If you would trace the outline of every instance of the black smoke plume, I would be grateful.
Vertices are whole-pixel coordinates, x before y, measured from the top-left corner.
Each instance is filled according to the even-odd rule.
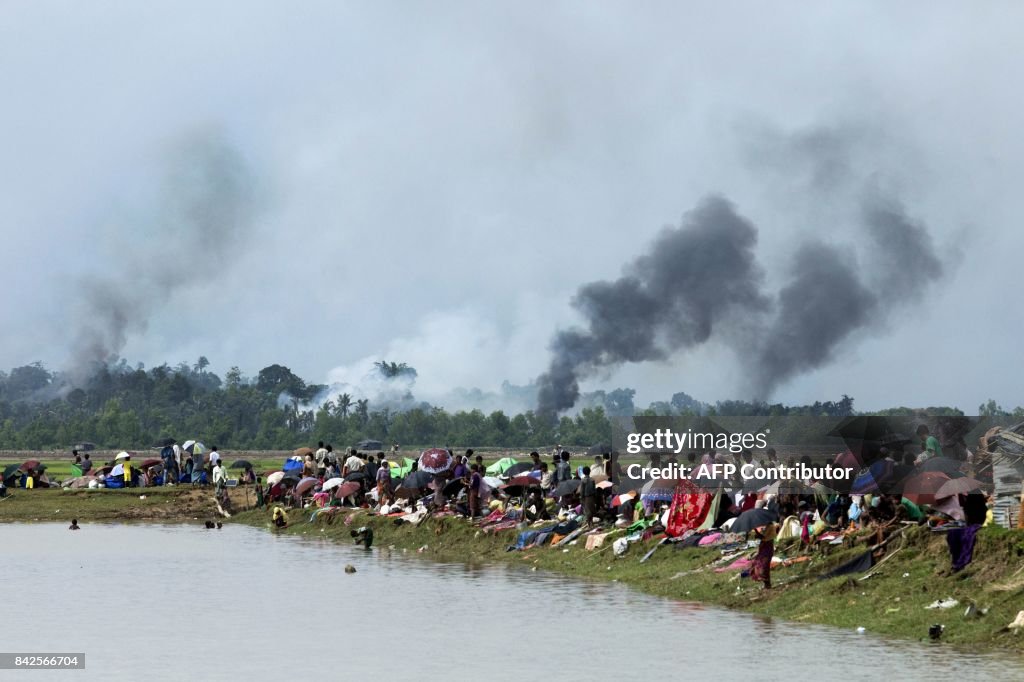
[[[738,311],[764,309],[769,303],[760,293],[762,273],[755,260],[757,232],[753,224],[736,213],[731,203],[720,197],[709,197],[685,217],[681,226],[664,230],[652,243],[647,253],[626,266],[623,276],[612,282],[595,282],[581,286],[572,303],[586,317],[587,328],[559,331],[550,346],[554,356],[547,372],[538,378],[538,412],[550,416],[572,407],[579,396],[579,379],[602,367],[667,358],[673,352],[703,343],[711,336],[719,322]]]
[[[80,383],[99,366],[117,359],[131,335],[145,332],[151,318],[177,291],[205,286],[221,277],[245,244],[258,210],[253,175],[239,152],[218,129],[202,129],[172,141],[162,161],[158,188],[151,204],[139,215],[130,216],[115,234],[115,252],[95,269],[99,272],[81,281],[77,294],[79,311],[72,335],[72,350],[68,374],[73,383]]]
[[[579,381],[599,370],[631,362],[660,360],[715,338],[739,351],[740,362],[746,367],[753,399],[767,399],[780,384],[835,360],[837,352],[855,331],[867,329],[883,334],[895,308],[921,299],[930,285],[941,277],[944,269],[925,226],[912,220],[896,198],[873,189],[862,193],[858,214],[851,219],[859,226],[856,243],[845,248],[816,241],[797,244],[787,283],[774,295],[762,291],[762,270],[755,257],[757,229],[720,196],[707,199],[676,228],[664,231],[653,243],[648,253],[626,266],[625,275],[612,282],[598,281],[581,286],[572,303],[585,317],[586,327],[559,331],[552,341],[550,368],[538,378],[538,413],[550,418],[574,406],[580,393]],[[721,324],[738,313],[757,323],[756,333],[741,325]]]

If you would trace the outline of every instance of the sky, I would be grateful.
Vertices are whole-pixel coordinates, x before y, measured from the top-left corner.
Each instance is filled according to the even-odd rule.
[[[586,282],[613,278],[657,236],[710,194],[722,194],[758,228],[757,254],[770,283],[779,280],[796,244],[810,238],[842,246],[868,270],[839,198],[792,156],[791,142],[825,131],[844,145],[812,150],[817,160],[853,179],[844,193],[878,182],[897,190],[908,214],[927,226],[947,266],[922,301],[855,333],[828,364],[780,385],[771,398],[794,404],[854,395],[857,407],[956,405],[970,412],[989,397],[1008,407],[1023,404],[1018,343],[1024,329],[1017,302],[1024,202],[1017,180],[1024,175],[1023,92],[1015,83],[1024,65],[1024,44],[1016,38],[1024,7],[1015,3],[470,3],[251,2],[0,2],[0,138],[0,232],[8,287],[0,311],[0,368],[35,362],[66,369],[97,324],[97,291],[132,302],[119,355],[147,366],[208,357],[215,372],[237,365],[249,376],[270,363],[285,364],[312,383],[355,377],[376,358],[405,362],[418,369],[417,395],[429,399],[457,386],[496,390],[503,380],[525,385],[547,369],[552,334],[580,323],[571,297]],[[712,342],[658,362],[625,365],[588,378],[584,389],[632,386],[641,405],[683,391],[706,401],[748,397],[750,381],[733,348]],[[231,237],[211,243],[195,230],[226,214],[220,208],[185,227],[174,158],[196,141],[225,152],[245,181],[230,207]]]

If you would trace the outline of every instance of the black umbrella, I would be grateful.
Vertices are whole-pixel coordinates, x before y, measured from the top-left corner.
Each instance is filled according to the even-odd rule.
[[[434,475],[428,472],[417,470],[407,475],[401,484],[403,488],[410,489],[418,489],[427,486],[433,481]]]
[[[560,483],[554,490],[552,494],[553,497],[560,497],[573,494],[577,490],[581,483],[579,479],[570,479]]]
[[[920,464],[918,468],[922,471],[935,471],[944,473],[952,477],[959,477],[964,475],[960,470],[961,462],[947,457],[932,457]]]
[[[587,449],[587,455],[593,456],[597,455],[601,455],[606,453],[610,453],[612,449],[610,445],[602,444],[596,444]]]
[[[532,462],[523,462],[512,465],[502,474],[510,478],[533,470],[534,466]]]
[[[177,443],[176,439],[172,438],[167,438],[163,440],[162,445],[164,447],[172,446]]]
[[[230,469],[245,469],[253,467],[252,463],[247,460],[237,460],[230,465]]]
[[[3,476],[4,481],[14,474],[19,470],[21,465],[17,463],[7,465],[4,470]]]
[[[443,490],[444,496],[451,497],[457,494],[466,484],[463,479],[454,479],[446,484]]]
[[[301,480],[300,476],[294,473],[287,473],[281,480],[282,482],[289,481],[296,483]]]
[[[775,512],[764,509],[752,509],[742,513],[733,523],[728,532],[739,533],[745,533],[778,520],[778,516]]]
[[[344,477],[345,482],[355,481],[359,481],[363,480],[367,478],[367,474],[361,471],[357,471],[351,473]]]

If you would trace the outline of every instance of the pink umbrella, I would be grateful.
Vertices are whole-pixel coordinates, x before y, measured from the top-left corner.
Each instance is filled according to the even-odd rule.
[[[419,470],[433,474],[437,474],[446,471],[452,467],[454,461],[452,456],[447,450],[439,448],[424,450],[419,459]]]
[[[338,486],[335,495],[338,498],[344,498],[355,493],[360,490],[361,486],[358,481],[349,481]]]
[[[300,495],[304,493],[309,490],[317,483],[318,479],[311,477],[307,477],[300,480],[298,484],[296,485],[295,492]]]

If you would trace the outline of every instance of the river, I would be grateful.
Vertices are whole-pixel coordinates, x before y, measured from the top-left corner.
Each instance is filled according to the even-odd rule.
[[[614,583],[588,583],[511,567],[435,563],[377,548],[370,552],[309,537],[279,536],[242,525],[211,531],[196,525],[88,525],[73,533],[63,524],[0,524],[4,616],[0,621],[0,652],[85,652],[85,671],[0,672],[0,679],[207,680],[314,679],[318,680],[475,679],[643,680],[672,677],[691,679],[818,679],[1019,680],[1024,678],[1024,660],[961,653],[946,646],[899,642],[828,628],[789,624],[740,613],[650,597]],[[343,572],[347,562],[358,568],[354,575]]]

